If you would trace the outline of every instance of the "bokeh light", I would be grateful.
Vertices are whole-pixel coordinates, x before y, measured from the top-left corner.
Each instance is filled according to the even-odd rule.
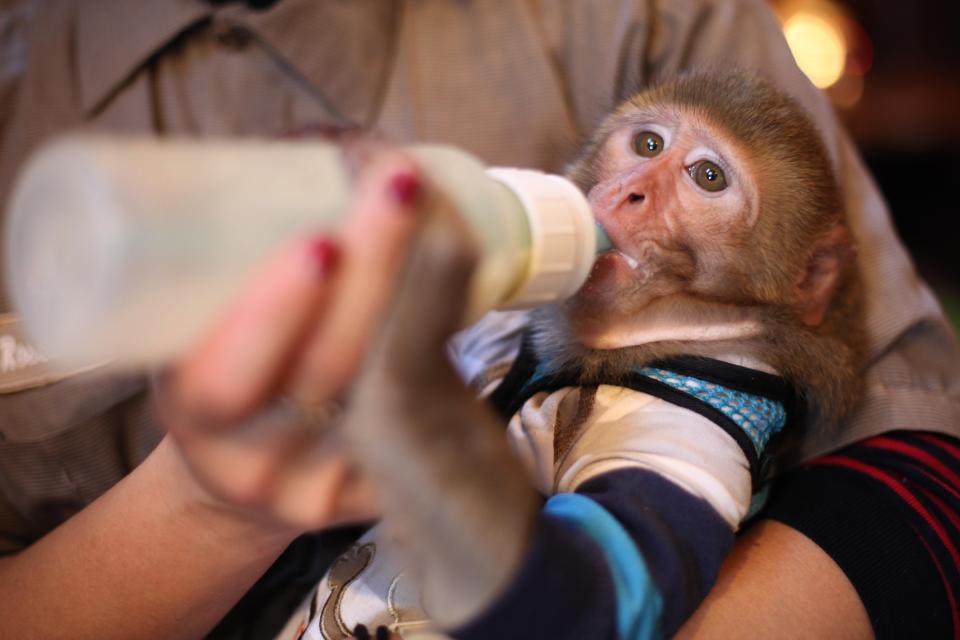
[[[784,35],[799,67],[817,87],[826,88],[837,82],[843,74],[847,63],[847,48],[846,39],[840,26],[836,22],[809,11],[797,11],[786,19],[783,26]]]

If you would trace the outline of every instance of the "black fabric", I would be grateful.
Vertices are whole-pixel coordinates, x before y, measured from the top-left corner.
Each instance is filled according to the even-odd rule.
[[[529,397],[521,394],[525,386],[533,376],[536,370],[537,360],[528,334],[524,334],[519,353],[501,382],[490,396],[488,400],[490,404],[504,420],[509,421]]]
[[[294,541],[214,629],[205,637],[209,640],[272,640],[287,622],[296,608],[320,580],[330,564],[363,534],[369,527],[348,527],[301,536]]]
[[[957,545],[960,536],[945,515],[944,505],[958,515],[957,486],[926,467],[909,463],[909,458],[871,445],[879,439],[872,439],[846,448],[811,465],[790,472],[774,483],[770,500],[761,517],[776,520],[806,535],[834,560],[855,587],[879,639],[921,638],[932,639],[960,637],[960,629],[954,629],[950,587],[956,592],[960,586],[958,568],[925,519],[916,511],[917,504],[935,517]],[[906,490],[916,499],[913,507],[889,485],[870,475],[876,471]],[[884,442],[894,441],[923,447],[916,437],[900,432],[881,437]],[[941,495],[939,505],[924,497],[920,485]]]

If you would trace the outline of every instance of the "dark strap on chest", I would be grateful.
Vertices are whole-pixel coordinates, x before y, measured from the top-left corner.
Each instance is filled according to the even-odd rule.
[[[536,358],[529,340],[525,338],[518,356],[510,370],[488,400],[505,420],[509,420],[530,397],[542,391],[551,392],[567,387],[606,384],[628,388],[651,395],[704,416],[729,434],[737,443],[749,462],[755,490],[765,479],[770,457],[765,452],[759,453],[754,443],[739,425],[722,411],[696,396],[669,385],[643,372],[640,367],[614,379],[586,379],[578,369],[569,369],[553,372],[545,371]],[[797,421],[802,407],[794,387],[782,377],[713,359],[695,356],[679,356],[643,365],[716,384],[728,389],[766,398],[780,403],[786,411],[788,425]]]

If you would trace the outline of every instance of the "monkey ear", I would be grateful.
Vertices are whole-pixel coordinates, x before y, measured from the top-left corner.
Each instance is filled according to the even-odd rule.
[[[816,242],[808,260],[805,271],[798,283],[800,320],[807,326],[814,327],[821,324],[848,262],[853,259],[855,254],[850,233],[845,225],[838,223]]]

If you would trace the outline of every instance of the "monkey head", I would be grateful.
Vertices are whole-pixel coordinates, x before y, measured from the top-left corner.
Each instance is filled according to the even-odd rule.
[[[671,81],[629,98],[606,118],[568,174],[587,194],[597,221],[607,232],[615,249],[599,256],[589,279],[564,308],[576,336],[588,346],[609,348],[609,333],[643,321],[646,310],[669,299],[739,309],[764,308],[812,329],[822,325],[852,257],[852,245],[844,223],[843,205],[829,158],[810,119],[796,103],[756,76],[744,73],[698,73]]]

